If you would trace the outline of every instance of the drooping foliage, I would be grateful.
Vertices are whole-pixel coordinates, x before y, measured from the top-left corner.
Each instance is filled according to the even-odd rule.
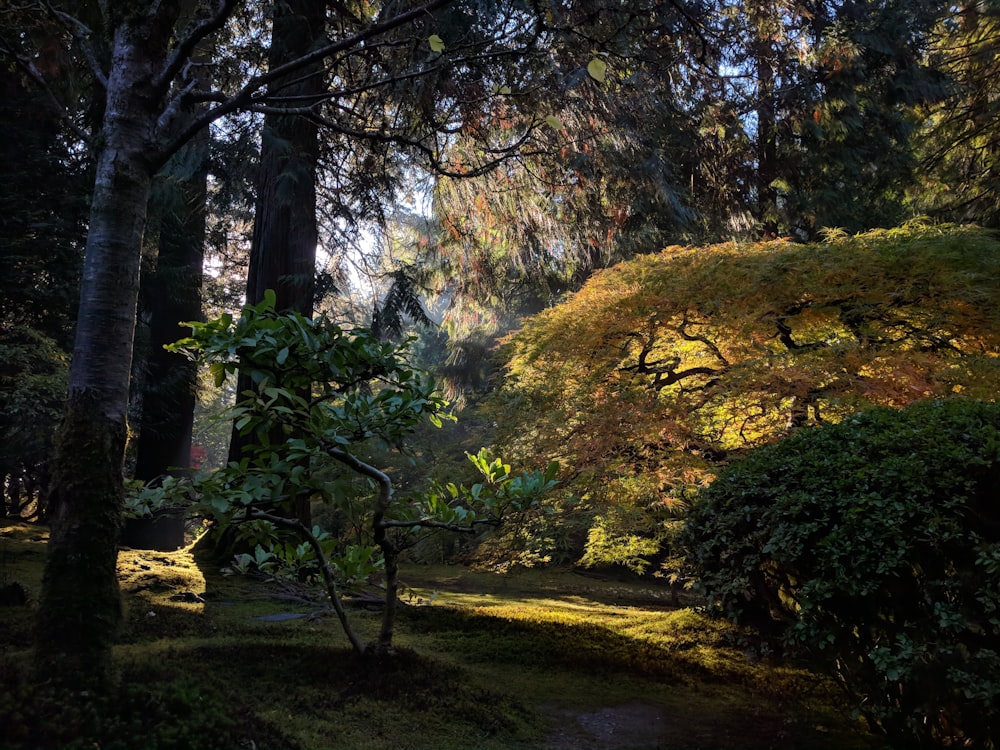
[[[405,268],[400,268],[390,274],[391,281],[383,299],[373,308],[371,331],[377,338],[396,339],[402,338],[407,323],[425,326],[434,325],[432,321],[425,310],[413,281]]]
[[[451,299],[449,321],[458,338],[497,330],[497,316],[524,312],[581,283],[594,269],[663,244],[691,217],[684,178],[679,168],[697,137],[683,109],[684,81],[695,75],[697,12],[658,3],[551,3],[539,29],[543,44],[514,71],[498,71],[491,83],[500,94],[492,103],[493,114],[463,121],[450,150],[460,161],[475,153],[477,136],[490,131],[507,141],[530,121],[543,124],[535,141],[514,160],[475,179],[441,178],[435,183],[435,209],[440,221],[440,240],[427,248]]]
[[[588,560],[626,562],[614,549],[633,548],[635,565],[649,559],[669,532],[671,513],[712,478],[719,465],[751,448],[777,441],[802,426],[837,421],[867,405],[901,406],[918,400],[952,394],[992,400],[1000,370],[1000,246],[991,234],[973,227],[915,227],[833,237],[826,243],[729,243],[705,247],[674,247],[621,264],[599,274],[568,300],[531,318],[507,342],[503,355],[507,371],[494,403],[500,449],[517,460],[558,460],[575,472],[564,488],[577,502],[563,508],[578,536],[572,548],[578,556],[584,533],[591,536]]]
[[[581,285],[593,270],[677,242],[788,235],[811,240],[824,228],[839,227],[851,232],[895,225],[907,217],[905,195],[914,186],[916,105],[938,102],[945,94],[944,75],[928,59],[935,22],[953,14],[937,0],[910,3],[761,1],[748,3],[727,1],[677,4],[587,3],[551,10],[542,31],[556,43],[548,55],[531,57],[515,79],[498,79],[500,115],[487,123],[499,132],[524,117],[544,118],[548,126],[534,149],[478,180],[439,179],[434,189],[441,241],[427,245],[451,295],[450,323],[460,336],[494,326],[505,311],[525,312]],[[455,153],[474,150],[468,135],[487,126],[465,124],[455,135]]]
[[[917,155],[920,160],[919,184],[912,189],[910,201],[918,210],[945,220],[972,221],[995,228],[1000,222],[1000,207],[997,200],[997,164],[1000,135],[997,130],[997,89],[1000,73],[997,51],[1000,44],[1000,9],[995,2],[969,1],[960,3],[956,15],[943,20],[936,29],[929,61],[947,80],[947,95],[918,108],[920,127],[917,142]]]
[[[763,448],[726,468],[694,504],[681,536],[693,574],[711,603],[733,618],[758,624],[773,622],[785,645],[809,653],[838,679],[871,725],[898,747],[994,747],[1000,736],[1000,594],[995,581],[1000,568],[1000,415],[999,405],[951,398],[915,404],[901,410],[883,409],[851,415],[839,424],[804,430],[776,445]]]

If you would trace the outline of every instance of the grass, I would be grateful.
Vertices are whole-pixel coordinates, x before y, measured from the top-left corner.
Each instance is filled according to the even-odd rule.
[[[186,549],[174,553],[122,550],[119,570],[128,613],[116,655],[121,680],[110,696],[67,699],[49,695],[25,680],[32,618],[31,606],[4,607],[0,617],[0,747],[245,748],[469,750],[595,748],[691,750],[698,748],[882,748],[850,715],[829,683],[803,668],[761,657],[754,635],[702,616],[693,606],[672,607],[669,592],[650,583],[581,576],[569,570],[538,570],[500,576],[456,566],[409,566],[397,635],[398,657],[376,661],[358,659],[350,652],[337,622],[306,589],[229,575]],[[35,601],[39,587],[46,535],[37,527],[13,525],[0,529],[0,577],[22,583]],[[375,636],[379,614],[358,608],[350,612],[365,637]],[[257,619],[275,614],[300,614],[298,619]]]

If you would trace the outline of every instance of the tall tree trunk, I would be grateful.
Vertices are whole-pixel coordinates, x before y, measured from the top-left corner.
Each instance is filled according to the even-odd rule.
[[[761,37],[755,41],[755,64],[758,90],[756,155],[757,165],[757,217],[762,226],[763,239],[770,239],[778,235],[778,218],[777,191],[773,184],[777,174],[777,121],[774,60],[774,51],[768,38]]]
[[[303,116],[267,114],[263,127],[254,229],[251,248],[247,287],[247,304],[259,304],[268,288],[276,291],[276,310],[297,312],[312,317],[317,242],[316,197],[316,174],[319,148],[317,124]],[[321,44],[325,37],[325,2],[321,0],[285,0],[275,3],[269,64],[273,68],[307,53]],[[288,96],[292,106],[306,106],[325,90],[322,63],[317,63],[295,74],[293,79],[280,88],[279,96]],[[229,461],[239,460],[247,441],[234,430],[230,446]],[[308,497],[296,500],[295,515],[308,527],[311,521]],[[240,393],[253,387],[248,378],[241,376],[237,385]]]
[[[116,9],[122,16],[114,34],[112,66],[107,82],[107,100],[98,155],[82,281],[79,313],[64,421],[57,436],[50,506],[51,533],[40,599],[36,635],[36,661],[40,671],[85,684],[101,680],[107,673],[113,640],[123,615],[116,572],[118,536],[123,504],[123,466],[131,358],[139,280],[140,250],[154,165],[155,130],[164,92],[153,83],[163,64],[176,15],[175,5],[163,2],[154,12],[125,5]]]
[[[201,137],[181,151],[182,158],[195,160],[199,165],[194,174],[172,189],[160,227],[159,247],[155,270],[142,284],[142,306],[148,317],[150,350],[147,361],[141,425],[136,457],[135,478],[150,481],[189,466],[196,391],[197,365],[181,354],[167,352],[163,347],[190,333],[179,323],[200,319],[203,249],[206,225],[207,171],[207,131],[203,131]]]
[[[317,124],[305,117],[270,114],[264,120],[254,228],[248,273],[247,302],[253,304],[260,302],[268,288],[276,290],[278,310],[298,312],[308,317],[312,315],[317,236],[316,205],[316,177],[319,148]],[[322,0],[284,0],[275,3],[269,64],[273,68],[301,56],[320,45],[324,39],[326,2]],[[326,89],[322,64],[319,62],[295,74],[294,80],[281,87],[277,96],[288,96],[292,106],[308,106],[311,96],[318,98]]]

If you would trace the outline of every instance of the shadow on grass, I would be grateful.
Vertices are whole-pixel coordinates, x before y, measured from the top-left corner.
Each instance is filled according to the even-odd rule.
[[[402,625],[409,632],[434,637],[462,660],[477,663],[521,664],[536,669],[555,669],[592,674],[614,672],[654,679],[661,682],[688,682],[694,679],[705,680],[729,679],[733,675],[720,675],[686,660],[651,642],[629,637],[602,625],[584,621],[568,623],[531,619],[508,619],[487,613],[469,612],[447,607],[431,607],[408,608],[401,616]]]
[[[263,748],[365,750],[420,748],[439,750],[528,750],[609,747],[606,730],[621,716],[664,716],[660,742],[627,744],[627,727],[615,729],[616,747],[712,748],[765,747],[868,747],[863,737],[844,723],[839,731],[846,741],[824,743],[800,705],[811,689],[829,717],[833,712],[825,694],[810,685],[811,676],[751,659],[726,640],[728,632],[690,611],[640,605],[652,587],[548,574],[501,579],[441,567],[452,580],[425,579],[428,585],[466,593],[446,604],[403,607],[399,619],[399,654],[377,661],[352,654],[334,617],[262,622],[260,615],[322,612],[322,601],[263,581],[221,575],[218,563],[182,550],[174,553],[123,551],[119,567],[129,615],[117,657],[121,680],[107,696],[65,695],[27,681],[24,657],[0,659],[0,748],[190,748]],[[29,616],[0,631],[11,654],[31,638]],[[19,550],[19,576],[30,581],[44,558],[34,550]],[[358,610],[351,613],[365,637],[375,634],[380,614]],[[27,536],[16,544],[38,545]]]

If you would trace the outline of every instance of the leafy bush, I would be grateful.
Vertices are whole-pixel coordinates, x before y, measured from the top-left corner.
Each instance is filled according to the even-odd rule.
[[[6,750],[45,750],[49,748],[64,750],[87,750],[98,747],[108,750],[128,750],[132,748],[147,748],[159,750],[216,750],[239,747],[246,727],[241,727],[228,715],[232,708],[207,685],[201,685],[181,674],[137,683],[125,682],[109,687],[104,692],[77,692],[55,683],[35,684],[10,668],[0,668],[4,686],[0,691],[0,703],[5,709],[0,715],[0,746]]]
[[[1000,730],[1000,442],[1000,405],[947,399],[920,403],[899,411],[883,409],[856,414],[837,424],[804,431],[730,465],[703,493],[689,513],[682,537],[692,574],[712,603],[734,619],[775,625],[786,645],[817,657],[841,682],[871,725],[899,745],[959,745],[995,748]]]
[[[238,372],[247,376],[253,385],[240,393],[231,412],[243,441],[241,458],[214,472],[143,488],[129,504],[131,513],[180,505],[197,497],[192,509],[225,529],[233,529],[254,553],[237,555],[233,568],[244,571],[254,568],[268,574],[294,572],[298,578],[319,577],[353,650],[359,653],[391,653],[397,598],[399,556],[421,536],[442,531],[471,534],[500,524],[504,518],[536,506],[542,494],[554,487],[558,464],[552,461],[545,471],[515,474],[511,467],[485,450],[467,456],[481,478],[471,486],[435,481],[424,491],[400,494],[386,466],[371,461],[385,458],[425,422],[441,427],[447,407],[430,378],[409,364],[408,345],[381,341],[365,329],[345,330],[323,315],[312,320],[296,313],[277,313],[274,290],[267,290],[261,303],[244,307],[238,320],[227,314],[206,322],[191,322],[192,335],[167,347],[208,365],[218,387]],[[385,593],[382,625],[375,643],[365,644],[354,628],[342,602],[342,589],[377,580]],[[352,521],[353,531],[341,539],[297,516],[296,506],[320,498]]]

